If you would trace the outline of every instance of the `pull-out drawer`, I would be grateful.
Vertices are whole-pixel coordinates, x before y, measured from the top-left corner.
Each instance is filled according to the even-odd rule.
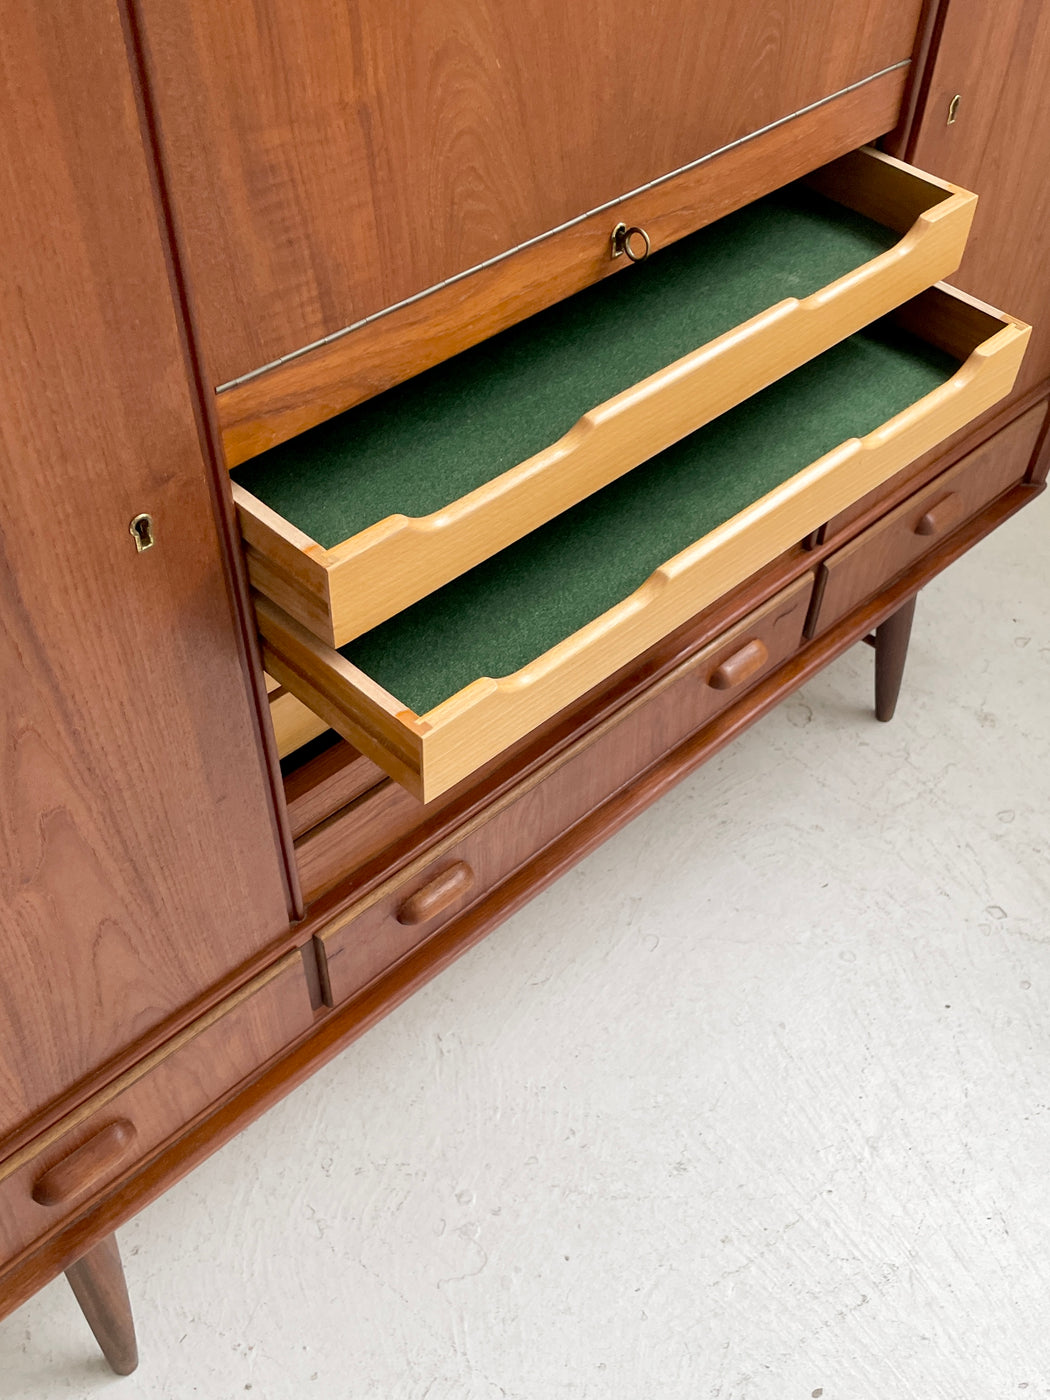
[[[424,802],[449,788],[593,687],[1009,391],[1027,340],[1028,328],[950,289],[936,287],[899,310],[890,321],[858,334],[339,652],[323,643],[266,598],[255,600],[268,672]]]
[[[323,935],[333,1000],[337,1003],[357,993],[465,909],[494,890],[509,875],[628,782],[714,718],[748,690],[790,658],[799,646],[814,579],[811,573],[798,580],[728,632],[690,658],[637,701],[580,741],[574,748],[487,810],[480,822],[472,822],[373,891]],[[367,799],[361,814],[367,822]]]
[[[651,261],[566,300],[446,363],[235,469],[234,490],[253,586],[323,640],[338,648],[452,580],[942,278],[959,265],[976,197],[865,148],[655,254]]]
[[[1023,479],[1045,417],[1045,405],[1037,406],[1014,422],[884,518],[835,553],[821,566],[818,579],[815,614],[808,631],[813,635],[820,634],[918,560],[997,497]]]
[[[272,678],[267,676],[267,687],[270,719],[277,745],[279,758],[284,759],[328,730],[328,724]]]
[[[300,953],[293,951],[82,1105],[0,1165],[0,1259],[12,1260],[109,1190],[130,1171],[149,1158],[312,1026],[314,1020]]]

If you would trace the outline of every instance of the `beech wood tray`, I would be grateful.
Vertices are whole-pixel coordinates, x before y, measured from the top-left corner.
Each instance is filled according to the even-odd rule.
[[[253,586],[331,646],[344,645],[481,562],[950,273],[961,260],[977,197],[867,147],[816,171],[804,184],[854,213],[901,235],[887,249],[805,296],[784,298],[584,412],[566,433],[507,469],[496,467],[490,479],[423,515],[393,512],[325,546],[255,495],[249,485],[270,454],[238,467],[233,488]],[[642,289],[645,269],[632,269],[583,295],[599,298],[610,285]],[[391,499],[398,500],[398,483],[409,482],[414,470],[411,451],[392,465]],[[614,328],[617,334],[644,339],[648,332],[642,315]],[[275,450],[295,473],[295,441]],[[353,472],[353,437],[349,437],[347,471]],[[616,356],[615,338],[602,351]],[[344,415],[349,428],[359,408]],[[312,432],[329,432],[338,419]],[[655,256],[677,256],[673,247]]]
[[[265,597],[255,598],[266,669],[290,691],[424,802],[447,790],[638,655],[1009,392],[1029,338],[1028,327],[953,289],[939,286],[910,301],[890,318],[906,335],[944,352],[959,366],[934,388],[864,435],[841,441],[662,563],[639,587],[510,673],[497,677],[479,674],[431,706],[417,710]],[[419,635],[395,660],[414,689],[413,670],[426,671],[478,639],[466,619],[437,614],[441,626]],[[773,454],[794,385],[787,379],[766,394],[780,396],[763,429]],[[609,491],[637,488],[639,504],[652,493],[645,474],[666,470],[664,456]],[[569,550],[571,563],[584,572],[595,555],[593,538],[586,549]],[[383,632],[378,630],[345,650],[367,650]],[[822,372],[820,361],[796,373],[810,379]],[[733,410],[737,414],[762,412],[757,403]],[[715,423],[696,436],[695,443],[722,427]],[[498,578],[501,561],[482,566]],[[419,607],[442,607],[440,594]],[[386,626],[411,624],[409,613]],[[671,452],[691,451],[694,439]],[[531,539],[513,548],[529,551]],[[846,346],[827,353],[841,357]]]

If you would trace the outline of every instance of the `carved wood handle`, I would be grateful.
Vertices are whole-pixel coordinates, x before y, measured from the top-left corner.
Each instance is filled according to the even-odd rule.
[[[474,872],[465,862],[459,861],[450,866],[425,884],[404,900],[397,912],[397,921],[403,925],[413,925],[426,922],[438,916],[472,888],[475,882]]]
[[[130,1154],[135,1145],[137,1134],[134,1125],[126,1119],[117,1119],[106,1126],[42,1174],[35,1183],[31,1192],[33,1200],[44,1206],[61,1206],[75,1199],[105,1180]]]
[[[945,496],[922,515],[915,527],[914,532],[921,536],[934,536],[942,533],[957,521],[962,511],[962,501],[959,495],[953,492]]]
[[[741,684],[762,668],[769,660],[768,648],[762,640],[757,638],[749,641],[719,664],[709,677],[708,684],[718,690],[728,690]]]

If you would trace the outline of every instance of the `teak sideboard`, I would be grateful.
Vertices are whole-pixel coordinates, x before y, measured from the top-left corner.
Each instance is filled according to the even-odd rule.
[[[892,717],[919,588],[1043,490],[1050,458],[1050,5],[972,0],[655,0],[646,8],[475,0],[384,1],[76,0],[4,7],[0,563],[3,730],[0,1031],[0,1315],[64,1270],[114,1370],[134,1369],[136,1344],[114,1231],[136,1212],[567,868],[848,647],[874,644],[877,717]]]

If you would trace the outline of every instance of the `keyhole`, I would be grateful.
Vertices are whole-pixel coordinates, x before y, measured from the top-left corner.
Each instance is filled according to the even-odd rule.
[[[133,518],[129,526],[129,530],[135,542],[137,552],[141,553],[153,547],[155,540],[152,517],[147,513],[141,513]]]

